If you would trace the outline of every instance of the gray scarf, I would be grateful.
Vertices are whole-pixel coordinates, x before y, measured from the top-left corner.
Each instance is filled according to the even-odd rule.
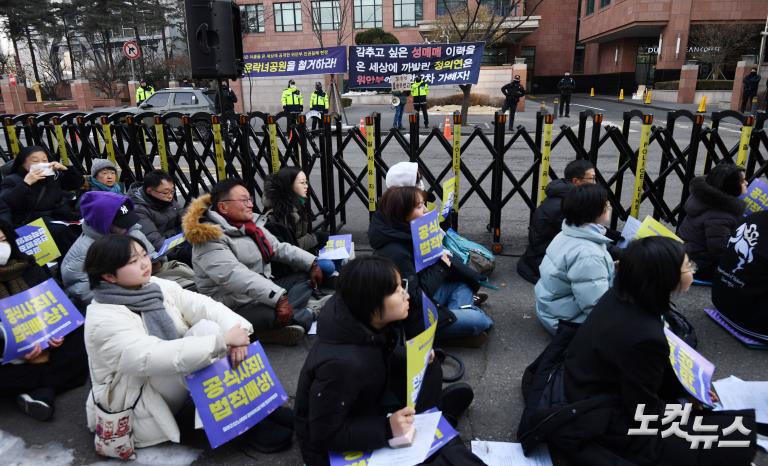
[[[165,340],[174,340],[178,338],[178,334],[172,319],[164,307],[162,291],[157,283],[149,283],[136,290],[124,288],[118,285],[102,281],[100,285],[93,290],[94,298],[99,302],[104,304],[123,305],[143,318],[149,334]]]

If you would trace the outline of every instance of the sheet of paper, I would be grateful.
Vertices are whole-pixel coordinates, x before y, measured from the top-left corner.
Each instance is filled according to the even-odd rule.
[[[350,258],[350,253],[346,249],[342,247],[343,248],[336,248],[334,249],[321,251],[318,256],[318,259],[337,260]]]
[[[625,239],[616,245],[620,248],[626,248],[630,241],[634,239],[642,223],[636,218],[631,216],[628,216],[626,221],[622,230],[622,235]]]
[[[518,443],[473,440],[471,443],[471,451],[489,466],[553,466],[552,459],[546,446],[542,445],[535,450],[532,455],[526,457],[523,452],[522,445]]]
[[[317,321],[314,321],[311,325],[311,326],[308,332],[309,335],[313,335],[317,334]]]
[[[366,466],[388,466],[392,465],[405,466],[411,466],[421,463],[426,457],[434,438],[436,429],[442,413],[438,411],[436,412],[419,414],[415,416],[414,425],[416,432],[413,443],[410,447],[394,449],[390,448],[384,448],[374,451]]]
[[[744,381],[734,376],[716,381],[713,384],[718,395],[723,409],[729,410],[750,409],[755,409],[757,422],[762,423],[768,423],[768,382],[764,381]]]

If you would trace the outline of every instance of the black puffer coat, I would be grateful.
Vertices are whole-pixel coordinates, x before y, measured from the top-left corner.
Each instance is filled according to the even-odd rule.
[[[168,238],[182,232],[181,221],[184,211],[183,206],[175,200],[169,203],[165,203],[155,199],[145,193],[143,183],[135,182],[129,189],[128,194],[135,206],[135,211],[139,218],[139,223],[142,228],[142,232],[156,249],[160,249],[164,241]]]
[[[686,250],[690,260],[695,261],[698,266],[697,278],[707,280],[711,278],[723,252],[727,245],[727,241],[736,225],[741,221],[745,206],[744,202],[736,197],[726,194],[706,183],[705,177],[696,177],[690,184],[690,196],[684,206],[686,215],[679,227],[678,234],[686,243]]]
[[[370,244],[375,254],[391,259],[397,266],[402,278],[408,280],[410,303],[409,315],[404,324],[408,338],[412,338],[425,330],[423,317],[422,296],[422,291],[434,302],[433,297],[439,288],[447,281],[462,281],[466,283],[475,291],[479,288],[478,282],[485,278],[457,260],[453,260],[449,269],[441,260],[416,274],[410,226],[404,223],[397,225],[389,225],[380,212],[376,212],[370,221],[368,233]],[[438,330],[445,325],[455,322],[456,318],[454,314],[446,308],[435,303],[438,310]]]
[[[540,277],[539,268],[548,246],[561,229],[564,216],[561,209],[561,204],[567,193],[573,189],[574,185],[563,178],[552,181],[546,188],[546,198],[539,207],[537,207],[531,220],[529,227],[528,245],[525,251],[517,263],[517,270],[519,275],[528,281],[535,284]]]

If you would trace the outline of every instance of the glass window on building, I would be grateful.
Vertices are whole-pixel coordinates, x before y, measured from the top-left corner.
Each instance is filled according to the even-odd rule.
[[[501,65],[510,63],[509,56],[509,51],[508,47],[504,46],[489,46],[485,47],[481,64],[484,65]]]
[[[595,7],[595,0],[586,0],[586,4],[585,15],[589,15],[593,13],[594,13]]]
[[[509,0],[479,0],[479,3],[485,6],[496,15],[503,17],[510,13],[511,3]]]
[[[291,3],[274,3],[274,10],[275,32],[297,32],[302,30],[301,3],[299,2],[295,2]]]
[[[575,49],[573,69],[573,74],[584,74],[585,49],[585,45],[577,45]]]
[[[379,27],[383,27],[383,23],[382,0],[354,0],[354,29],[365,29]]]
[[[447,15],[449,10],[453,14],[465,10],[467,7],[467,0],[436,0],[436,15],[438,16]]]
[[[321,30],[338,30],[340,26],[340,5],[338,0],[321,0],[312,2],[313,20],[318,28]]]
[[[600,0],[600,8],[606,7],[606,6],[610,5],[611,1],[612,0]]]
[[[249,4],[240,6],[241,18],[241,31],[243,34],[254,33],[261,33],[265,32],[264,23],[264,8],[262,4]]]
[[[394,0],[394,27],[415,27],[417,22],[423,20],[423,0]]]

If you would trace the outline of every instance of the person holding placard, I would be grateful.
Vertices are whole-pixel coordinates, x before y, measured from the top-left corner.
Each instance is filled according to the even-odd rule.
[[[721,162],[706,175],[694,178],[690,184],[690,196],[684,205],[685,215],[677,231],[679,237],[685,241],[687,254],[698,264],[697,280],[711,281],[721,256],[727,245],[728,239],[736,226],[741,221],[745,208],[745,202],[738,197],[746,193],[747,185],[743,169],[733,163]]]
[[[175,417],[189,400],[185,375],[205,367],[222,357],[228,357],[233,367],[237,367],[247,355],[249,336],[253,331],[251,324],[222,304],[200,294],[185,290],[174,282],[151,276],[152,265],[143,242],[127,235],[107,235],[95,241],[88,252],[84,266],[95,298],[87,310],[85,326],[85,344],[89,356],[92,390],[87,399],[86,406],[89,429],[95,428],[96,403],[104,411],[116,412],[128,409],[135,404],[133,420],[133,434],[136,447],[146,447],[169,441],[179,443],[180,431]],[[281,430],[283,439],[270,434],[270,443],[290,446],[291,430],[276,424],[270,426],[271,431]],[[269,449],[270,445],[262,444],[263,449]]]
[[[68,250],[80,234],[79,228],[51,222],[56,221],[69,222],[79,220],[80,216],[74,208],[74,194],[67,192],[79,190],[84,184],[83,175],[73,166],[66,166],[57,161],[49,161],[49,154],[47,149],[41,146],[29,146],[22,149],[18,156],[14,159],[10,175],[4,176],[0,185],[0,198],[10,209],[14,226],[18,227],[38,218],[43,218],[60,251]]]
[[[614,263],[607,247],[612,240],[605,235],[612,211],[607,192],[601,185],[587,184],[571,190],[563,200],[562,209],[565,218],[562,225],[562,231],[558,233],[548,247],[540,267],[541,277],[535,286],[536,312],[539,320],[548,332],[555,335],[560,320],[579,323],[584,321],[600,298],[610,286],[614,276]]]
[[[712,282],[712,301],[719,311],[736,330],[768,344],[768,211],[761,211],[748,216],[735,230],[722,254]]]
[[[271,175],[265,184],[264,193],[262,200],[268,221],[266,225],[267,229],[281,241],[291,244],[311,253],[316,256],[320,248],[325,246],[329,236],[328,232],[320,231],[311,231],[312,223],[312,217],[309,202],[309,185],[307,176],[302,170],[296,167],[285,166],[280,169],[278,173]],[[317,263],[326,278],[337,275],[337,267],[333,260],[318,259]]]
[[[49,339],[48,348],[43,351],[39,344],[22,359],[0,366],[0,397],[15,397],[18,406],[25,413],[36,419],[43,421],[50,419],[55,411],[54,401],[56,394],[83,385],[87,378],[87,357],[83,343],[83,333],[81,328],[64,337]],[[35,261],[34,257],[20,252],[16,244],[16,234],[14,229],[8,222],[0,221],[0,299],[22,292],[51,278],[47,267],[39,266]],[[0,352],[5,347],[5,333],[0,329]]]
[[[303,459],[307,466],[328,466],[330,451],[375,450],[397,444],[395,439],[404,436],[412,427],[415,414],[437,406],[446,418],[454,422],[467,409],[474,396],[468,384],[456,384],[441,391],[442,371],[432,352],[423,380],[415,408],[406,407],[405,392],[406,385],[404,351],[404,334],[400,324],[409,314],[408,285],[391,261],[383,257],[367,256],[352,260],[342,270],[337,283],[337,291],[320,314],[318,325],[318,341],[310,350],[299,377],[295,403],[296,419],[295,428]],[[468,452],[458,437],[438,451],[437,456],[447,455],[456,464],[466,465],[483,464]]]
[[[444,253],[441,259],[418,272],[415,265],[413,243],[410,222],[426,214],[426,193],[417,187],[408,186],[388,188],[382,197],[378,210],[371,219],[368,235],[375,254],[391,259],[397,266],[403,278],[408,279],[411,309],[404,325],[409,338],[417,335],[424,330],[422,311],[422,291],[438,306],[437,341],[446,344],[479,347],[488,339],[488,333],[493,325],[493,320],[481,309],[474,304],[474,294],[486,278],[459,261],[453,260],[448,252]]]
[[[684,415],[687,421],[678,422],[679,418],[671,417],[677,430],[670,430],[672,422],[661,421],[682,398],[692,402],[675,375],[670,360],[670,346],[666,336],[662,315],[669,309],[671,294],[686,292],[693,282],[692,265],[681,243],[666,237],[650,237],[631,241],[621,261],[612,288],[607,291],[584,322],[574,331],[571,325],[563,325],[556,338],[537,361],[540,367],[529,380],[528,404],[519,432],[527,450],[542,441],[571,464],[600,465],[632,464],[639,465],[748,465],[755,453],[755,411],[702,411],[697,404]],[[704,434],[699,426],[710,426],[706,432],[716,438],[711,448],[692,447],[691,440]],[[749,446],[717,447],[719,441],[747,441]],[[748,434],[729,428],[740,419]],[[544,394],[555,403],[533,403]],[[562,417],[555,414],[563,409]]]
[[[136,182],[131,185],[128,194],[135,206],[135,210],[142,232],[156,250],[160,249],[166,240],[182,232],[181,221],[184,210],[182,203],[177,200],[174,180],[168,173],[162,170],[153,170],[144,176],[143,182]],[[177,260],[191,266],[191,247],[187,241],[175,247],[167,254],[168,260]]]

